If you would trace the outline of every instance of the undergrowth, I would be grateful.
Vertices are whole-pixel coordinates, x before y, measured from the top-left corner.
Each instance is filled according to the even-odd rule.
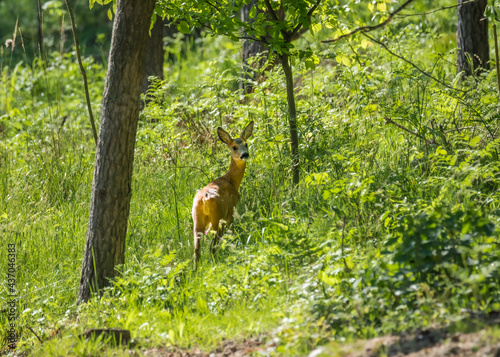
[[[87,328],[117,327],[132,330],[132,349],[141,350],[162,345],[209,351],[226,339],[240,339],[248,335],[263,336],[269,342],[263,354],[304,355],[321,344],[452,323],[500,310],[499,285],[499,174],[498,103],[493,70],[478,81],[463,82],[465,93],[446,88],[373,45],[341,65],[334,60],[330,49],[324,49],[321,63],[313,70],[295,62],[302,183],[292,188],[284,75],[274,67],[253,83],[254,92],[244,95],[239,89],[239,47],[216,37],[199,40],[198,48],[181,50],[185,43],[180,35],[172,49],[185,60],[169,63],[165,81],[156,81],[148,94],[149,101],[141,114],[138,132],[125,266],[120,267],[121,274],[101,297],[75,307],[87,221],[95,149],[86,116],[78,70],[73,55],[49,57],[47,65],[3,67],[0,94],[2,109],[0,120],[0,266],[6,266],[8,244],[16,244],[19,336],[18,352],[36,355],[65,355],[128,354],[125,348],[108,349],[102,340],[86,342],[77,337]],[[214,135],[218,125],[234,134],[250,120],[257,122],[233,230],[225,235],[214,262],[209,257],[208,242],[204,242],[201,268],[194,273],[192,261],[193,247],[190,211],[195,191],[228,170],[228,154]],[[427,71],[439,72],[450,83],[456,79],[447,61],[427,57],[410,36],[400,35],[402,52],[411,53]],[[93,103],[99,103],[105,68],[87,59]],[[6,335],[6,294],[1,293],[0,335]],[[386,117],[411,131],[414,135],[386,121]],[[6,279],[2,279],[2,292],[7,292]],[[350,53],[347,45],[335,51]]]

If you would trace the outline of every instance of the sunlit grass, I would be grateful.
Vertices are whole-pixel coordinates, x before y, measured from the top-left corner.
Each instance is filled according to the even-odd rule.
[[[259,335],[270,341],[270,351],[279,355],[305,355],[319,345],[461,320],[465,309],[484,312],[498,310],[498,232],[491,227],[499,222],[498,140],[491,140],[486,130],[460,133],[432,146],[384,122],[384,115],[435,139],[426,128],[433,117],[467,121],[455,111],[456,99],[425,78],[399,75],[409,68],[389,61],[385,53],[372,48],[370,72],[356,65],[348,69],[327,61],[313,73],[296,64],[301,150],[301,185],[291,188],[286,99],[282,74],[276,69],[245,98],[235,90],[238,78],[238,48],[220,39],[205,39],[208,50],[180,52],[185,43],[179,37],[172,48],[179,60],[168,65],[166,82],[156,84],[152,101],[142,113],[137,139],[125,265],[120,278],[99,298],[76,308],[75,304],[88,221],[95,150],[81,98],[74,97],[80,84],[77,69],[70,58],[53,58],[46,80],[36,68],[30,71],[20,68],[3,73],[1,97],[10,107],[0,118],[3,133],[0,143],[0,267],[6,266],[6,244],[16,244],[20,349],[34,355],[127,355],[125,348],[110,348],[102,341],[82,341],[76,337],[89,328],[123,328],[131,330],[134,350],[167,346],[210,351],[225,340]],[[252,119],[257,121],[233,230],[226,235],[214,262],[209,258],[208,241],[204,241],[201,268],[193,272],[192,199],[197,190],[226,171],[230,161],[226,148],[216,142],[215,129],[222,124],[230,133]],[[415,242],[423,233],[431,247],[423,258],[402,259],[400,241]],[[493,110],[482,94],[495,86],[491,76],[471,96],[468,109]],[[98,104],[104,69],[94,64],[93,100]],[[461,252],[446,248],[447,238],[456,240]],[[6,314],[0,314],[0,336],[5,333]],[[432,267],[429,279],[419,274],[428,265]],[[14,81],[16,90],[10,91],[4,81]],[[50,100],[44,94],[57,88]],[[436,225],[449,235],[439,236]],[[219,47],[230,56],[220,56]],[[4,279],[0,291],[8,289]],[[2,294],[0,308],[6,304]],[[422,123],[415,125],[416,114]]]

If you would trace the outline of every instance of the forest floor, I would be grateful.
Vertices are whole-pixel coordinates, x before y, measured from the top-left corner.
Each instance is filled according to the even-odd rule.
[[[396,357],[406,356],[411,357],[428,357],[449,356],[472,357],[500,357],[500,334],[498,328],[500,324],[500,313],[486,321],[490,326],[474,332],[466,333],[461,332],[451,333],[448,328],[433,328],[397,335],[390,335],[347,343],[334,343],[317,348],[310,353],[308,357],[336,356],[341,357],[377,357],[381,356]],[[154,357],[224,357],[265,356],[275,349],[276,343],[263,337],[246,338],[240,341],[230,340],[223,343],[216,349],[208,353],[197,350],[187,350],[167,348],[157,348],[141,351],[145,356]]]
[[[359,341],[349,344],[318,348],[310,353],[309,357],[331,356],[354,357],[374,357],[383,356],[398,357],[402,356],[417,357],[457,356],[464,357],[500,357],[500,338],[492,336],[487,329],[472,333],[458,333],[451,335],[438,330],[431,330],[418,331],[412,335],[393,336],[392,335],[374,338],[369,340]],[[259,338],[250,338],[239,341],[227,341],[215,350],[208,353],[197,350],[186,351],[167,348],[157,348],[144,351],[144,356],[155,357],[241,357],[255,355],[267,355],[266,351],[274,347]]]
[[[388,336],[379,337],[364,341],[359,341],[349,345],[341,346],[337,352],[339,356],[352,357],[371,356],[386,356],[397,357],[401,356],[422,357],[454,356],[469,357],[489,356],[496,357],[500,356],[500,339],[490,336],[489,330],[482,330],[478,332],[470,333],[461,333],[449,334],[444,331],[430,329],[428,330],[419,331],[412,335]],[[310,354],[311,357],[323,355],[321,349],[317,349]]]

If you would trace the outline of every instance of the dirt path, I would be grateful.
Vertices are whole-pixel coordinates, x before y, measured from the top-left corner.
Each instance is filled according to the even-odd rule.
[[[378,357],[382,356],[395,357],[436,357],[446,356],[469,357],[500,357],[500,329],[483,330],[472,333],[458,333],[451,335],[447,333],[445,329],[430,329],[418,331],[411,335],[405,334],[398,336],[384,336],[348,344],[333,344],[320,347],[311,352],[307,357],[328,357],[332,356],[345,357]],[[249,338],[241,341],[227,341],[213,351],[208,353],[197,350],[186,351],[178,349],[174,350],[170,348],[158,348],[142,351],[144,356],[155,357],[226,357],[267,356],[274,348],[266,343],[265,339]]]
[[[213,351],[208,353],[197,350],[185,351],[177,349],[173,351],[171,348],[157,348],[144,351],[143,350],[144,356],[153,357],[234,357],[241,357],[250,356],[259,352],[265,352],[266,345],[264,340],[257,338],[248,338],[241,341],[227,341]]]
[[[309,357],[335,356],[350,357],[376,357],[380,356],[397,357],[403,356],[412,357],[433,357],[444,356],[477,357],[500,357],[500,331],[484,330],[472,333],[459,333],[451,335],[446,334],[443,330],[433,329],[428,330],[420,331],[411,336],[384,336],[365,341],[361,341],[348,345],[343,345],[322,347],[310,353]]]

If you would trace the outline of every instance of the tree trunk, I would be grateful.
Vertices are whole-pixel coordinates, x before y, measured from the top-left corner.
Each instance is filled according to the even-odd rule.
[[[294,91],[294,86],[292,69],[289,62],[289,57],[286,53],[280,56],[282,67],[284,71],[286,79],[286,83],[287,99],[289,111],[289,122],[291,146],[292,166],[293,184],[296,185],[299,183],[299,147],[297,127],[297,119],[295,102]]]
[[[140,102],[140,92],[143,75],[149,29],[151,18],[155,4],[155,0],[118,0],[108,63],[108,68],[102,105],[99,141],[97,150],[91,200],[90,215],[77,303],[88,301],[93,293],[99,292],[116,274],[116,266],[124,263],[125,243],[131,196],[131,184],[134,149]]]
[[[156,14],[156,21],[151,31],[151,35],[148,41],[146,61],[144,75],[142,84],[142,88],[141,92],[145,94],[150,84],[148,79],[150,76],[154,76],[160,79],[164,79],[163,70],[164,57],[163,40],[163,30],[164,26],[162,18]]]
[[[468,0],[458,0],[458,9],[457,13],[458,17],[457,24],[457,48],[458,46],[457,59],[458,70],[468,76],[472,75],[478,68],[489,69],[489,55],[488,32],[488,24],[484,14],[487,4],[487,0],[480,0],[473,2],[468,2]]]
[[[36,0],[37,2],[37,32],[38,38],[37,36],[39,55],[42,60],[46,59],[45,58],[43,51],[44,51],[43,44],[43,22],[42,11],[41,7],[40,0]]]
[[[253,68],[260,69],[265,63],[267,58],[264,56],[251,66],[249,62],[249,59],[257,55],[264,53],[268,53],[268,48],[263,42],[250,40],[244,40],[242,51],[243,77],[242,85],[246,93],[252,92],[253,86],[250,80],[255,80],[258,72]],[[253,0],[248,4],[244,5],[241,10],[241,21],[253,23],[255,21],[249,18],[249,14],[252,8],[256,8],[256,16],[260,13],[264,12],[257,6],[258,2],[257,0]]]

